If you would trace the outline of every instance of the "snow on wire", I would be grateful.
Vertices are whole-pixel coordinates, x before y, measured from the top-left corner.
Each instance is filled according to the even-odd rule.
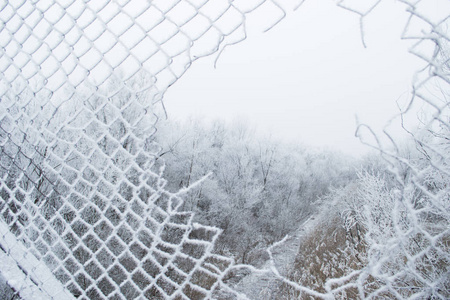
[[[22,298],[30,297],[30,290],[38,290],[44,299],[59,299],[71,297],[86,299],[164,299],[245,298],[224,283],[234,268],[240,268],[229,258],[213,254],[214,243],[221,230],[192,222],[192,213],[180,211],[183,195],[167,192],[163,175],[163,162],[158,156],[160,148],[153,140],[157,116],[153,113],[157,102],[161,101],[166,90],[182,76],[196,59],[215,53],[246,38],[246,15],[266,12],[267,29],[277,24],[285,15],[285,1],[212,0],[92,1],[19,0],[0,2],[0,230],[0,247],[2,274]],[[437,82],[447,92],[449,82],[449,58],[448,11],[436,16],[429,15],[423,9],[425,1],[403,1],[411,16],[402,37],[418,40],[411,51],[427,63],[427,68],[416,74],[412,102],[422,101],[433,107],[436,113],[426,129],[432,129],[433,136],[416,137],[416,141],[429,159],[416,163],[375,144],[390,163],[403,187],[395,199],[393,230],[394,236],[382,246],[374,242],[367,268],[328,281],[326,294],[290,281],[274,270],[273,275],[294,288],[313,296],[326,299],[342,296],[346,289],[356,289],[360,298],[448,297],[448,268],[438,271],[439,278],[425,278],[413,263],[427,260],[426,269],[437,268],[430,260],[437,252],[448,266],[449,238],[448,169],[449,149],[444,142],[449,128],[447,103],[439,102],[426,92],[429,82]],[[365,18],[381,1],[345,1],[338,1],[338,5],[361,16],[361,34]],[[427,187],[426,176],[438,172],[444,180],[440,186]],[[419,235],[425,250],[412,254],[408,246],[411,240],[418,241]],[[403,263],[389,260],[391,249],[396,250]],[[402,178],[400,172],[405,167],[413,170],[411,178]],[[416,188],[423,192],[420,201],[410,198]],[[416,289],[402,293],[405,283],[415,285]],[[438,226],[430,226],[430,219],[438,220]],[[254,272],[273,272],[249,267]]]

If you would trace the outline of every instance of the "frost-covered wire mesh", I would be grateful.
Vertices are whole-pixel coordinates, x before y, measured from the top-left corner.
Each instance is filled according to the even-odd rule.
[[[192,223],[192,213],[179,211],[183,196],[165,191],[158,145],[153,142],[155,127],[154,103],[161,100],[167,88],[177,81],[196,59],[217,52],[245,38],[246,17],[261,12],[266,13],[267,29],[284,17],[284,9],[275,1],[222,0],[186,1],[90,1],[18,0],[0,2],[0,146],[0,254],[1,274],[23,298],[135,299],[140,297],[181,299],[224,298],[239,295],[222,283],[233,264],[232,260],[212,253],[219,229]],[[410,50],[428,64],[415,78],[413,102],[424,102],[434,109],[432,118],[425,123],[423,136],[414,136],[423,156],[412,159],[381,148],[391,163],[401,187],[392,197],[392,212],[389,231],[379,233],[374,226],[368,228],[369,248],[367,266],[341,278],[328,280],[325,293],[302,286],[282,276],[275,269],[267,270],[300,292],[320,298],[344,297],[349,290],[354,291],[362,298],[450,298],[449,250],[450,232],[448,121],[449,63],[449,1],[433,1],[440,9],[429,12],[430,0],[402,1],[411,15],[402,37],[418,40]],[[360,15],[362,33],[365,18],[381,1],[338,1],[339,5]],[[440,95],[430,92],[430,84],[440,87]]]
[[[449,111],[450,95],[450,1],[401,0],[410,16],[401,38],[414,41],[409,51],[424,62],[423,68],[414,73],[410,104],[399,116],[414,145],[406,145],[392,137],[387,128],[383,132],[383,136],[378,135],[369,127],[363,124],[358,126],[357,134],[363,142],[379,150],[383,158],[387,161],[395,180],[387,183],[375,176],[363,176],[358,196],[352,188],[341,196],[345,202],[351,203],[350,208],[343,216],[348,232],[354,230],[363,231],[362,247],[366,254],[361,267],[338,278],[327,278],[323,291],[318,292],[312,287],[302,286],[288,278],[278,275],[286,284],[298,292],[295,296],[331,299],[335,298],[344,299],[352,298],[371,299],[450,299],[450,145],[449,141],[450,117]],[[344,1],[338,1],[339,6],[360,16],[362,39],[364,44],[364,19],[373,12],[382,1]],[[402,121],[412,116],[420,120],[421,124],[418,128],[411,129]],[[374,142],[368,142],[368,136],[372,137]],[[364,226],[355,229],[356,224]],[[359,198],[352,203],[354,197]]]
[[[383,132],[390,141],[390,145],[383,144],[380,138],[374,135],[376,143],[371,145],[380,150],[396,179],[395,188],[389,192],[383,191],[381,182],[368,180],[362,184],[372,187],[379,194],[367,196],[364,200],[365,205],[357,207],[352,218],[362,220],[366,225],[367,261],[365,267],[349,275],[344,279],[334,279],[327,282],[328,291],[336,290],[339,295],[344,295],[350,291],[362,298],[417,299],[448,299],[450,295],[450,220],[449,177],[450,150],[449,137],[450,55],[450,3],[446,1],[410,1],[404,0],[403,3],[410,16],[402,35],[402,39],[410,39],[414,42],[409,51],[425,62],[423,69],[417,71],[413,79],[413,90],[410,103],[400,116],[402,120],[415,114],[417,107],[421,107],[421,114],[418,118],[422,123],[418,130],[405,127],[414,142],[415,152],[391,137],[388,131]],[[361,16],[362,31],[364,27],[364,17],[374,9],[382,1],[373,1],[365,10],[356,8],[354,1],[342,1],[338,4],[357,13]],[[373,134],[371,128],[361,125],[357,133],[364,137],[364,128]]]
[[[386,201],[381,204],[387,206],[374,205],[365,207],[366,211],[362,213],[367,219],[368,264],[357,276],[353,284],[358,290],[360,297],[405,299],[409,298],[428,299],[450,299],[450,176],[449,110],[450,80],[450,3],[446,1],[400,1],[404,4],[411,17],[405,27],[402,38],[414,40],[409,51],[424,61],[424,68],[418,71],[414,76],[412,97],[410,104],[402,114],[402,119],[414,113],[414,107],[421,106],[423,114],[419,119],[423,122],[418,130],[408,129],[415,144],[416,152],[405,150],[401,143],[392,139],[390,147],[384,147],[380,144],[375,145],[389,163],[398,183],[392,192],[385,196]],[[386,136],[391,138],[387,131]]]
[[[269,27],[285,14],[276,3],[269,1],[116,1],[18,1],[0,1],[0,100],[0,255],[0,269],[8,284],[26,299],[67,299],[71,297],[88,299],[125,299],[144,298],[201,299],[227,290],[219,285],[233,261],[227,258],[211,254],[219,229],[192,223],[192,213],[178,211],[182,201],[178,194],[165,192],[158,146],[152,141],[157,119],[152,105],[160,100],[166,89],[181,76],[195,59],[218,51],[220,46],[245,38],[245,15],[258,9],[275,8]]]

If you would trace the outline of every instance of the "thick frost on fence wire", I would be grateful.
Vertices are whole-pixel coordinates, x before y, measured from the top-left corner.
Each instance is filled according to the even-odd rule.
[[[359,221],[366,226],[367,260],[365,267],[345,279],[330,280],[327,284],[330,291],[343,283],[341,293],[351,290],[361,298],[416,299],[450,299],[450,176],[449,164],[450,160],[450,116],[449,112],[450,96],[450,7],[449,1],[402,1],[411,16],[404,29],[402,38],[414,40],[410,52],[424,61],[424,68],[416,72],[413,79],[413,90],[409,106],[402,112],[400,118],[404,118],[414,113],[413,107],[421,106],[423,115],[418,117],[422,123],[418,130],[404,127],[410,134],[416,150],[414,155],[385,131],[384,133],[390,141],[390,145],[383,145],[380,138],[373,134],[375,142],[370,145],[379,150],[389,164],[396,179],[392,193],[384,194],[382,203],[375,203],[376,196],[365,199],[364,206],[355,207],[347,217],[350,231],[354,221]],[[361,15],[362,25],[365,17],[382,1],[374,1],[365,11],[355,9],[351,1],[341,1],[340,5]],[[356,133],[363,137],[374,133],[366,126],[361,125]],[[377,182],[364,182],[382,191]]]
[[[24,299],[62,299],[77,298],[102,299],[169,298],[173,299],[225,297],[228,289],[220,283],[232,264],[231,259],[211,254],[219,229],[193,224],[191,213],[178,210],[183,201],[180,195],[165,191],[161,173],[163,164],[158,156],[159,147],[152,141],[157,119],[152,104],[160,100],[166,89],[178,79],[197,58],[219,51],[221,47],[245,38],[245,15],[258,10],[273,11],[267,20],[270,27],[285,14],[275,2],[269,1],[42,1],[1,1],[0,6],[0,146],[0,232],[1,273],[11,287]]]
[[[0,2],[0,257],[0,272],[7,282],[23,299],[66,299],[72,298],[93,299],[192,299],[245,297],[227,287],[224,280],[235,266],[231,259],[213,254],[214,242],[221,230],[192,223],[192,213],[180,211],[183,195],[166,192],[159,147],[152,141],[157,118],[154,105],[196,59],[221,51],[225,46],[244,40],[247,16],[264,12],[267,30],[285,16],[279,2],[266,0],[256,1],[198,0],[186,1],[84,1],[18,1]],[[412,159],[379,147],[389,161],[401,187],[392,198],[391,229],[378,233],[375,226],[368,226],[368,260],[365,267],[341,278],[328,280],[325,294],[300,285],[280,275],[276,269],[264,270],[302,293],[320,298],[345,297],[350,291],[362,298],[449,298],[449,248],[450,232],[448,120],[449,74],[449,6],[447,0],[433,1],[441,8],[429,13],[430,0],[402,1],[411,15],[402,37],[418,41],[410,50],[426,62],[426,68],[416,74],[412,102],[423,102],[434,109],[432,118],[425,123],[423,134],[414,136],[423,156]],[[363,33],[364,17],[376,8],[379,1],[338,1],[339,5],[360,15]],[[353,215],[375,223],[370,212],[367,216]],[[430,92],[430,85],[440,88],[440,94]],[[440,178],[441,182],[430,184],[429,178]]]

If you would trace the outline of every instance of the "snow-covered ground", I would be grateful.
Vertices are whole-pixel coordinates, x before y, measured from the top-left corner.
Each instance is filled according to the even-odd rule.
[[[235,289],[245,294],[250,299],[272,299],[277,300],[277,290],[280,285],[280,281],[273,273],[269,271],[272,267],[272,262],[268,259],[260,269],[263,270],[268,270],[268,272],[260,272],[262,273],[253,272],[243,278],[235,287]],[[317,225],[317,218],[311,216],[305,221],[293,235],[289,236],[281,243],[272,248],[272,252],[273,262],[280,275],[287,277],[289,273],[294,265],[302,239],[306,233]]]

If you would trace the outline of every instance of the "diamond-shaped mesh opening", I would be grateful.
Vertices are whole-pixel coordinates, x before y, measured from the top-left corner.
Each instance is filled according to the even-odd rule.
[[[52,249],[52,251],[60,260],[64,260],[69,254],[69,253],[63,245],[59,242],[57,244],[56,243]]]
[[[119,285],[127,279],[127,274],[122,268],[117,265],[114,265],[108,272],[109,276]]]
[[[111,234],[113,230],[113,228],[109,225],[107,221],[102,221],[97,225],[95,226],[94,230],[95,232],[101,240],[105,241]]]
[[[84,269],[89,276],[94,280],[97,280],[103,273],[103,271],[98,265],[95,261],[92,261],[86,265]]]
[[[97,239],[94,235],[90,234],[88,234],[83,240],[83,242],[85,245],[87,247],[94,253],[101,247],[102,243],[102,242]]]
[[[116,237],[112,237],[106,244],[109,249],[115,256],[119,256],[125,249],[125,247],[123,243],[117,238]]]
[[[79,288],[76,284],[72,283],[70,283],[67,288],[74,297],[79,297],[83,294],[82,289]]]
[[[47,229],[43,234],[42,237],[45,242],[50,246],[51,246],[55,243],[57,239],[57,235],[51,231]]]
[[[100,293],[93,287],[89,289],[86,293],[89,299],[92,300],[100,300],[104,297],[101,297]]]
[[[132,244],[131,244],[130,248],[130,252],[139,260],[141,260],[147,255],[148,251],[138,243],[136,242]]]
[[[142,230],[138,232],[138,238],[141,243],[148,248],[151,248],[153,242],[153,238],[149,231],[145,230]]]
[[[115,289],[114,285],[106,278],[108,277],[105,277],[98,282],[98,287],[103,294],[103,295],[107,296],[111,294]]]
[[[77,259],[80,264],[84,265],[91,257],[92,256],[90,252],[85,247],[81,246],[78,246],[73,252],[74,257]]]
[[[144,274],[143,272],[138,271],[132,275],[132,279],[135,284],[142,290],[149,286],[150,282],[149,276]]]
[[[135,258],[131,256],[127,253],[126,253],[121,257],[120,256],[119,261],[122,266],[130,273],[131,273],[135,270],[138,265],[138,263],[135,259]]]
[[[53,271],[58,267],[59,263],[59,262],[51,253],[47,253],[47,255],[46,255],[42,258],[43,260],[46,264],[49,269]]]
[[[74,259],[70,258],[69,258],[64,262],[64,266],[69,273],[74,274],[80,269],[80,265]]]
[[[190,242],[184,242],[182,246],[182,253],[186,254],[196,259],[198,259],[202,257],[206,252],[205,245],[201,244],[194,243]]]
[[[81,212],[81,216],[86,223],[90,225],[94,225],[96,223],[101,219],[101,215],[100,214],[96,208],[92,206],[88,206]]]
[[[160,274],[160,267],[152,260],[148,259],[142,263],[142,267],[146,272],[148,274],[154,278],[159,274]]]
[[[79,221],[75,221],[72,225],[72,228],[76,235],[77,233],[78,237],[82,237],[86,234],[89,229],[88,225],[82,221],[81,220],[77,220]]]
[[[126,183],[127,182],[122,182],[119,187],[119,193],[122,197],[124,199],[127,201],[131,201],[133,198],[133,187]]]
[[[195,260],[192,259],[188,257],[176,256],[175,261],[174,259],[174,264],[177,268],[181,270],[185,273],[187,274],[191,272],[194,269],[195,265]]]
[[[118,211],[112,207],[110,206],[105,213],[105,217],[114,225],[117,226],[121,220],[121,217]]]
[[[169,266],[166,271],[165,276],[171,280],[173,282],[177,283],[178,285],[182,285],[182,283],[186,280],[187,276],[178,271],[177,270],[175,267],[171,266]]]
[[[177,245],[181,243],[184,237],[186,230],[185,228],[176,227],[172,225],[165,225],[163,228],[161,235],[161,239],[165,242]]]
[[[68,274],[64,269],[65,268],[60,268],[54,272],[55,275],[58,280],[64,284],[65,284],[71,280],[71,275]]]
[[[213,285],[217,282],[217,278],[206,272],[202,270],[196,270],[192,275],[190,282],[203,288],[207,290],[210,290]]]
[[[201,291],[194,288],[190,285],[188,284],[184,287],[183,292],[189,299],[205,299],[206,297],[206,295],[202,292]]]
[[[81,273],[77,275],[76,274],[75,280],[80,288],[83,290],[86,290],[92,285],[93,281],[87,277],[87,276],[82,273]]]
[[[164,300],[165,298],[164,293],[163,293],[155,286],[153,286],[147,290],[144,295],[145,295],[146,299]]]
[[[140,293],[138,289],[130,282],[128,281],[123,285],[121,286],[120,290],[123,296],[127,299],[135,299]]]
[[[106,269],[110,267],[114,261],[114,257],[106,248],[102,248],[96,255],[97,260],[99,261],[102,266]]]
[[[164,293],[170,296],[171,295],[177,290],[177,287],[168,280],[162,276],[160,277],[159,277],[156,284],[164,291]]]
[[[53,228],[58,235],[62,235],[66,227],[66,225],[64,221],[60,218],[58,217],[54,219],[53,219],[51,223],[52,228]],[[26,225],[28,224],[24,224],[22,225]]]

